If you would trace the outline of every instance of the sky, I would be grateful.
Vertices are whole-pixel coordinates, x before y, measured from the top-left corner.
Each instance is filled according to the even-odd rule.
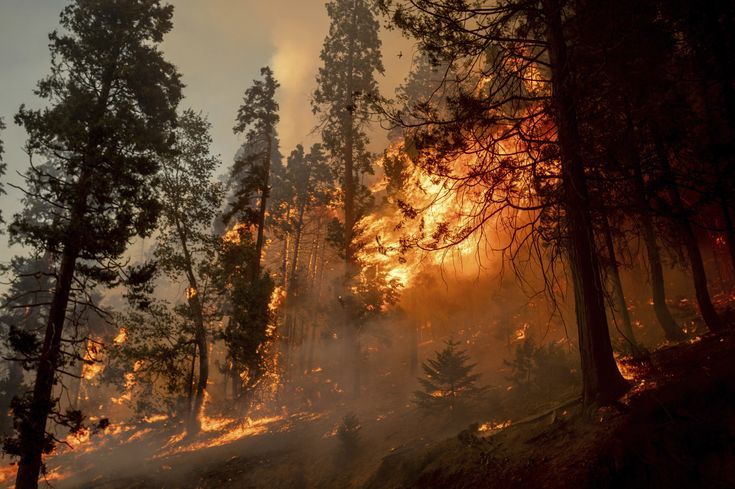
[[[319,54],[330,23],[322,0],[168,0],[174,7],[174,28],[165,39],[162,47],[167,59],[178,67],[186,87],[181,108],[192,108],[206,114],[212,124],[213,152],[222,157],[224,174],[241,142],[232,132],[235,114],[242,100],[242,95],[263,66],[270,65],[281,85],[277,97],[281,108],[279,131],[282,153],[287,155],[298,143],[309,145],[319,139],[313,130],[316,123],[311,112],[310,98],[315,86],[315,76],[320,65]],[[69,0],[0,0],[0,115],[8,128],[0,134],[5,146],[4,162],[9,166],[4,181],[19,186],[22,181],[18,174],[28,166],[28,158],[21,150],[26,137],[23,129],[13,124],[13,117],[22,102],[37,109],[43,103],[31,93],[36,82],[49,72],[48,33],[57,28],[59,13]],[[383,30],[381,34],[386,75],[378,78],[383,95],[391,96],[410,70],[411,44],[397,32]],[[0,207],[6,220],[20,207],[21,192],[6,186],[7,195],[0,197]],[[7,262],[19,249],[7,247],[7,236],[0,236],[0,262]],[[384,132],[377,128],[372,133],[372,150],[378,151],[387,143]]]

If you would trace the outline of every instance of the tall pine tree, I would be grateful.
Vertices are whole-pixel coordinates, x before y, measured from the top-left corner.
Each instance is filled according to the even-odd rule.
[[[225,330],[224,336],[229,352],[233,390],[233,397],[238,398],[243,384],[248,394],[256,387],[264,372],[263,361],[263,346],[268,337],[271,317],[268,305],[273,283],[268,273],[263,271],[261,265],[263,248],[265,240],[266,214],[269,202],[271,176],[274,158],[280,159],[275,128],[279,121],[279,106],[274,97],[279,85],[268,66],[261,69],[262,79],[254,80],[252,86],[246,89],[242,106],[238,110],[234,132],[245,135],[245,141],[237,154],[230,178],[234,191],[229,209],[224,216],[225,223],[235,220],[242,226],[235,231],[234,239],[224,243],[221,261],[222,284],[229,283],[228,291],[231,296],[231,319]],[[252,239],[252,227],[255,235],[254,249],[250,249],[249,243]],[[245,265],[236,263],[238,259],[246,260]]]
[[[379,26],[371,7],[371,3],[365,0],[333,0],[326,5],[331,24],[320,55],[323,64],[317,75],[317,86],[312,103],[314,113],[318,116],[324,145],[332,158],[334,171],[342,187],[343,220],[339,239],[345,263],[345,286],[342,294],[349,295],[349,283],[356,272],[354,243],[355,225],[362,211],[360,201],[365,192],[360,189],[360,175],[372,171],[366,128],[369,122],[369,112],[368,99],[377,95],[378,90],[375,74],[382,74],[384,70],[380,48],[381,44],[378,36]],[[351,382],[354,395],[359,395],[359,346],[356,329],[346,309],[344,329],[345,357],[351,365]]]
[[[156,0],[75,0],[62,11],[60,21],[64,31],[50,33],[51,74],[39,82],[35,93],[51,105],[43,110],[20,109],[15,121],[25,128],[29,136],[26,149],[31,158],[51,158],[52,172],[33,165],[26,174],[27,194],[52,206],[50,217],[19,214],[11,225],[10,234],[28,246],[49,252],[58,258],[59,264],[40,353],[34,362],[36,371],[33,392],[16,405],[18,433],[17,453],[20,457],[16,488],[37,488],[43,455],[53,448],[53,437],[46,432],[47,421],[58,405],[52,394],[59,368],[65,360],[62,351],[63,331],[73,283],[83,277],[100,284],[115,283],[118,279],[116,262],[134,236],[149,234],[155,225],[158,208],[155,185],[159,156],[170,151],[170,130],[176,118],[175,110],[181,96],[182,85],[175,67],[165,60],[158,46],[172,26],[173,8]]]
[[[7,165],[3,161],[4,148],[2,139],[0,139],[0,177],[3,177],[6,171]],[[3,120],[4,119],[0,118],[0,133],[5,129],[5,125]],[[5,192],[4,187],[2,182],[0,182],[0,195],[3,195]],[[2,213],[0,213],[0,225],[4,224]]]

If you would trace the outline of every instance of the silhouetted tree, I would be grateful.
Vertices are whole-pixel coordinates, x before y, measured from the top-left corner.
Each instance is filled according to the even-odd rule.
[[[275,333],[274,318],[269,306],[274,289],[274,282],[266,271],[261,271],[255,278],[251,267],[255,266],[257,249],[250,231],[245,227],[239,226],[228,232],[221,244],[216,265],[212,271],[215,285],[226,302],[224,312],[230,317],[222,333],[228,351],[234,398],[239,399],[243,392],[248,397],[244,399],[246,406],[267,372],[269,364],[274,358],[274,353],[270,349]]]
[[[3,177],[6,171],[7,167],[6,163],[3,162],[3,157],[4,149],[2,139],[0,139],[0,178]],[[0,133],[5,129],[5,125],[3,120],[4,119],[0,118]],[[4,195],[5,193],[3,182],[0,181],[0,195]],[[0,213],[0,225],[3,225],[5,222],[3,218],[2,213]]]
[[[266,214],[270,192],[271,169],[273,157],[280,154],[277,150],[276,128],[279,118],[275,94],[279,85],[269,67],[261,68],[262,80],[254,80],[252,86],[245,91],[244,102],[238,111],[234,130],[236,134],[245,134],[246,140],[237,155],[230,177],[235,186],[235,191],[231,206],[223,218],[226,223],[236,217],[242,227],[238,229],[236,239],[225,243],[224,259],[221,272],[224,282],[231,284],[231,296],[232,318],[225,330],[225,340],[228,346],[232,370],[234,397],[239,397],[241,369],[245,368],[249,372],[243,385],[251,391],[261,379],[263,371],[262,365],[263,357],[259,348],[267,339],[266,331],[271,320],[268,304],[273,287],[273,283],[268,273],[263,273],[261,268],[262,252],[265,238]],[[249,228],[255,226],[254,250],[246,249],[251,238]],[[237,255],[250,260],[245,267],[232,261]],[[243,270],[250,274],[247,278],[242,275]]]
[[[444,81],[457,87],[444,114],[425,104],[411,115],[422,122],[413,124],[412,145],[419,151],[421,166],[432,174],[446,179],[453,188],[466,187],[463,196],[476,204],[466,223],[437,226],[427,246],[433,249],[446,249],[468,238],[490,220],[501,215],[513,238],[523,245],[538,250],[537,240],[551,240],[566,253],[574,291],[585,403],[612,402],[629,388],[616,367],[609,336],[588,180],[588,167],[581,145],[578,92],[570,53],[575,41],[569,21],[575,9],[570,1],[548,0],[530,2],[510,1],[496,5],[473,7],[464,2],[444,4],[419,0],[408,2],[380,1],[396,25],[419,40],[421,48],[436,59],[448,60],[454,69],[464,71]],[[532,222],[517,219],[520,210],[529,213]],[[392,114],[399,123],[406,124],[406,113]],[[545,258],[553,263],[556,255]]]
[[[460,343],[450,339],[442,351],[437,351],[434,359],[429,359],[421,365],[426,377],[418,379],[424,389],[414,392],[414,401],[418,407],[430,413],[434,413],[446,411],[453,413],[466,407],[468,403],[478,398],[486,390],[475,386],[481,375],[473,372],[475,365],[469,363],[469,356],[467,352],[458,348]]]
[[[26,174],[27,194],[50,205],[52,217],[17,215],[11,226],[10,234],[27,246],[48,251],[58,258],[59,264],[42,347],[35,363],[36,375],[32,394],[16,407],[19,441],[16,452],[20,457],[16,488],[36,488],[43,457],[53,446],[53,438],[46,433],[47,421],[56,404],[52,391],[62,359],[61,350],[63,331],[72,284],[84,277],[95,283],[108,284],[118,281],[117,262],[133,236],[149,234],[154,227],[158,209],[154,184],[160,155],[170,151],[170,133],[182,87],[176,68],[164,60],[158,45],[171,27],[172,7],[163,5],[157,0],[76,0],[62,11],[60,22],[65,31],[50,34],[52,73],[38,84],[35,94],[52,104],[44,110],[31,110],[22,106],[15,119],[29,134],[26,150],[31,157],[51,158],[55,173],[33,165]]]
[[[246,90],[243,103],[237,114],[234,130],[236,134],[245,134],[246,140],[237,156],[231,172],[231,178],[236,184],[236,192],[230,209],[224,217],[227,223],[236,215],[245,223],[256,226],[256,260],[251,268],[254,278],[258,278],[264,239],[267,206],[270,189],[269,184],[272,158],[277,149],[274,145],[276,126],[279,120],[278,111],[278,104],[275,100],[275,93],[280,84],[273,78],[273,72],[269,67],[261,68],[262,80],[254,80],[252,86]],[[258,199],[258,207],[253,207],[252,202],[254,198]]]

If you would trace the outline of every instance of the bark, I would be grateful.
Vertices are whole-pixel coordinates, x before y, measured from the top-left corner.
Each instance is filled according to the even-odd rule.
[[[283,241],[282,262],[281,266],[282,282],[282,286],[286,289],[288,285],[288,250],[290,234],[288,231],[284,232]],[[291,204],[289,201],[287,208],[286,220],[287,222],[290,220],[291,212]]]
[[[184,258],[184,266],[189,286],[187,293],[187,299],[195,329],[195,335],[196,351],[198,351],[199,365],[198,379],[196,388],[187,426],[187,431],[191,434],[197,433],[201,427],[200,418],[209,374],[207,333],[205,323],[199,288],[193,266],[193,260],[188,247],[188,236],[180,221],[176,219],[176,226]]]
[[[254,282],[260,275],[261,260],[264,241],[264,237],[265,219],[269,194],[269,186],[270,168],[272,152],[272,128],[267,128],[264,135],[267,139],[266,144],[266,150],[264,156],[263,181],[263,186],[261,190],[257,227],[257,233],[255,255],[255,260],[253,265],[252,276]]]
[[[620,373],[615,362],[609,335],[604,300],[604,295],[594,237],[584,165],[579,148],[579,132],[572,80],[568,68],[567,49],[564,37],[560,4],[558,0],[543,0],[553,86],[552,101],[555,109],[562,168],[563,186],[569,243],[569,253],[574,289],[583,382],[583,400],[586,405],[614,402],[628,390],[629,386]]]
[[[75,267],[78,256],[78,245],[72,244],[65,248],[47,322],[43,346],[38,364],[30,408],[27,419],[23,421],[21,428],[21,453],[16,480],[16,489],[36,489],[42,464],[42,454],[46,445],[46,427],[48,416],[54,405],[51,395],[60,358],[62,335]]]

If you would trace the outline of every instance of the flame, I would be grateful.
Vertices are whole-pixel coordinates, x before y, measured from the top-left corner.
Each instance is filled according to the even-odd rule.
[[[96,376],[104,370],[104,366],[99,358],[97,345],[101,344],[100,342],[91,338],[87,341],[87,345],[83,361],[82,371],[81,375],[84,380],[89,381],[93,380]]]
[[[478,432],[483,433],[488,436],[508,427],[512,425],[512,420],[509,419],[501,422],[491,421],[480,424],[478,428]]]
[[[532,212],[517,211],[510,206],[501,212],[504,202],[499,202],[496,209],[489,204],[486,183],[479,180],[473,184],[464,184],[456,177],[431,175],[414,163],[404,140],[393,143],[376,164],[385,169],[388,162],[399,161],[405,170],[400,190],[396,190],[386,198],[387,203],[379,211],[362,218],[357,224],[362,236],[357,256],[364,269],[375,268],[384,272],[389,281],[395,280],[404,288],[412,286],[423,272],[451,264],[456,271],[471,275],[487,267],[488,263],[497,257],[493,252],[507,248],[512,237],[509,230],[531,220]],[[475,175],[481,165],[476,155],[460,155],[452,163],[453,175]],[[519,158],[522,151],[520,142],[506,142],[500,151],[509,158]],[[536,198],[532,190],[515,190],[519,200],[519,207],[528,206]],[[531,189],[529,179],[515,175],[514,186],[518,189]],[[372,186],[371,191],[375,194],[388,189],[389,181],[385,177]],[[489,206],[493,211],[482,211]]]
[[[269,302],[268,307],[271,312],[277,312],[283,304],[285,300],[287,295],[285,287],[279,285],[275,287],[271,294]]]
[[[192,299],[198,295],[198,293],[197,289],[192,287],[188,287],[186,290],[186,294],[187,300],[191,300]]]
[[[113,339],[113,343],[116,345],[120,345],[124,343],[127,339],[127,330],[125,327],[121,327],[119,331],[115,338]]]
[[[241,243],[243,233],[248,232],[248,226],[243,223],[239,223],[229,228],[223,236],[223,241],[233,244],[237,244]]]

